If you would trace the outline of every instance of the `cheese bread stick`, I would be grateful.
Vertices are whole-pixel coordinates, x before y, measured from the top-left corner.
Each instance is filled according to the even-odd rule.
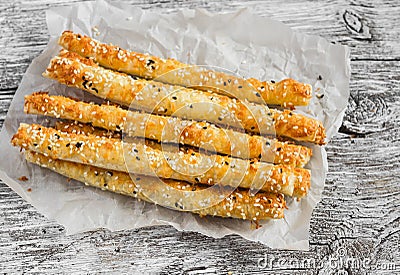
[[[286,79],[277,83],[273,82],[260,81],[256,79],[247,80],[233,75],[211,70],[206,67],[189,65],[170,58],[164,59],[158,57],[126,50],[116,46],[104,44],[89,37],[68,31],[64,31],[59,40],[59,44],[66,49],[77,53],[85,57],[90,57],[103,66],[109,68],[148,79],[156,79],[161,82],[188,87],[193,86],[202,89],[209,89],[211,86],[216,92],[221,93],[243,100],[260,104],[264,104],[281,105],[287,107],[292,107],[296,105],[307,105],[311,97],[311,85],[300,83],[292,79]]]
[[[93,60],[80,57],[79,55],[71,52],[61,51],[58,57],[53,58],[43,75],[66,85],[82,89],[99,97],[136,109],[156,114],[173,116],[201,121],[206,120],[212,123],[230,126],[248,131],[256,134],[285,136],[300,141],[306,141],[324,145],[325,129],[320,121],[287,110],[281,111],[262,105],[248,103],[220,95],[168,85],[158,82],[141,79],[134,79],[130,76],[105,69],[97,65]]]
[[[25,156],[27,161],[52,170],[67,177],[97,188],[129,196],[176,210],[181,211],[187,211],[184,206],[188,207],[190,211],[203,216],[207,215],[252,220],[279,219],[284,217],[284,210],[286,206],[284,198],[281,194],[276,194],[260,192],[256,194],[243,190],[236,189],[226,197],[221,199],[215,204],[209,207],[202,206],[208,204],[207,200],[204,196],[208,193],[201,191],[208,187],[203,185],[170,180],[164,180],[162,185],[159,183],[159,179],[150,177],[132,177],[127,173],[109,170],[67,161],[59,160],[55,160],[40,154],[29,151],[25,151]],[[208,188],[207,192],[218,196],[219,194],[216,189],[210,190]],[[179,190],[182,192],[170,192],[171,189]]]
[[[86,163],[103,168],[170,179],[182,180],[194,183],[199,183],[211,185],[220,184],[235,187],[247,188],[285,194],[291,196],[297,181],[309,178],[310,171],[302,168],[295,168],[283,165],[274,165],[256,161],[250,161],[218,155],[202,155],[194,152],[187,154],[180,152],[164,152],[149,147],[143,144],[122,142],[121,140],[74,134],[70,134],[40,125],[34,125],[21,124],[17,132],[12,139],[12,145],[43,154],[52,158],[66,160],[81,163]]]
[[[121,139],[121,135],[117,132],[109,131],[94,127],[92,125],[88,124],[77,123],[76,121],[72,121],[68,122],[56,121],[55,129],[69,133],[74,133],[88,135],[93,135],[101,137],[105,137]],[[295,171],[297,177],[301,178],[301,180],[297,180],[294,187],[293,196],[299,199],[306,196],[310,187],[311,181],[309,173],[305,174],[300,171]],[[173,151],[175,148],[171,145],[167,145],[158,143],[153,140],[147,139],[145,140],[139,140],[136,142],[143,142],[148,146],[160,150],[167,150]],[[198,152],[197,148],[190,147],[190,148],[183,146],[182,148],[180,145],[179,150],[187,153]],[[306,176],[306,179],[301,177]]]
[[[182,120],[178,118],[160,116],[125,110],[115,106],[90,104],[60,96],[51,96],[46,93],[40,92],[25,96],[24,111],[29,114],[39,114],[87,123],[89,122],[94,126],[113,131],[122,131],[130,136],[143,137],[164,142],[180,143],[201,148],[236,157],[248,159],[257,158],[267,162],[303,167],[309,160],[313,151],[307,147],[279,141],[256,135],[250,135],[227,129],[220,128],[206,122],[201,122]]]
[[[122,134],[119,132],[107,130],[101,128],[95,127],[88,123],[81,123],[77,121],[65,121],[57,120],[54,127],[57,130],[69,133],[77,134],[92,135],[99,137],[105,137],[109,138],[120,139],[122,138]]]

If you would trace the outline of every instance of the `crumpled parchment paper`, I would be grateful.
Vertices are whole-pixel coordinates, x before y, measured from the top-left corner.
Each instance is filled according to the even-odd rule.
[[[288,200],[289,209],[285,213],[285,219],[264,222],[258,230],[250,229],[250,223],[239,220],[207,217],[203,218],[187,213],[178,212],[138,201],[134,199],[84,186],[74,181],[67,183],[66,178],[26,162],[18,149],[10,145],[11,136],[16,132],[20,122],[50,124],[47,118],[23,114],[23,96],[39,90],[49,91],[53,94],[71,94],[86,100],[91,96],[76,89],[68,88],[41,76],[52,57],[58,53],[57,37],[66,29],[92,36],[98,40],[141,52],[148,52],[161,57],[171,57],[187,63],[202,65],[217,65],[246,77],[281,80],[288,77],[312,84],[314,92],[310,105],[296,111],[319,118],[327,129],[328,140],[336,133],[341,123],[349,96],[349,79],[350,75],[349,52],[346,47],[332,44],[320,37],[297,33],[280,22],[256,15],[245,9],[234,12],[214,14],[201,10],[183,10],[176,13],[164,14],[120,4],[116,5],[100,0],[72,6],[54,8],[47,11],[47,23],[51,38],[47,47],[41,55],[34,59],[24,76],[12,102],[0,136],[2,159],[0,166],[0,176],[3,181],[47,217],[65,226],[68,234],[101,228],[113,230],[129,229],[153,225],[171,225],[179,230],[194,231],[217,238],[230,234],[238,234],[247,239],[260,242],[272,248],[308,250],[310,220],[313,209],[320,200],[328,167],[326,153],[323,147],[313,146],[313,157],[307,168],[312,169],[312,185],[309,195],[299,202]],[[16,180],[23,175],[28,177],[30,181],[24,182]],[[324,94],[323,98],[317,98],[314,94]]]

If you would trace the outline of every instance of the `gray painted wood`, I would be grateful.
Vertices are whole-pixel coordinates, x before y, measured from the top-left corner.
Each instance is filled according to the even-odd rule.
[[[167,226],[152,227],[111,233],[105,229],[66,237],[63,227],[45,218],[4,184],[0,182],[0,270],[6,273],[38,272],[63,273],[75,272],[134,273],[197,274],[201,273],[296,274],[400,274],[399,228],[400,178],[400,43],[400,5],[397,0],[371,1],[287,1],[283,3],[277,0],[269,1],[178,1],[158,0],[152,1],[123,1],[142,7],[166,12],[186,8],[201,7],[211,11],[234,10],[245,6],[253,8],[256,13],[280,20],[297,30],[306,33],[319,35],[333,42],[348,45],[351,49],[351,97],[344,121],[339,133],[327,147],[328,158],[330,166],[322,201],[314,211],[311,222],[310,237],[311,251],[305,252],[272,250],[260,244],[253,243],[236,236],[214,239],[195,233],[184,233]],[[15,91],[28,65],[44,48],[48,39],[45,21],[45,12],[47,8],[80,1],[48,0],[14,1],[0,0],[0,126],[2,124]]]

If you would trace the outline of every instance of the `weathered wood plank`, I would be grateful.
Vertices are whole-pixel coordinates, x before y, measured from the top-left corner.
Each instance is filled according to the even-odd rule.
[[[269,2],[257,1],[248,1],[245,5],[240,1],[214,1],[205,2],[187,1],[178,2],[170,1],[165,1],[146,3],[148,1],[136,1],[132,4],[144,8],[150,8],[154,10],[173,11],[183,8],[201,7],[213,11],[229,11],[236,10],[245,6],[253,9],[255,13],[267,16],[272,15],[272,18],[282,21],[297,30],[310,34],[320,35],[330,41],[348,45],[351,49],[353,59],[366,59],[370,60],[383,59],[400,60],[400,50],[398,46],[400,23],[398,16],[400,12],[400,7],[396,5],[397,1],[385,1],[380,5],[356,3],[349,3],[345,1],[337,1],[313,3],[300,1],[294,1],[283,5],[277,0]],[[0,53],[0,89],[8,88],[15,88],[31,60],[43,50],[48,40],[45,19],[45,10],[50,6],[68,5],[70,1],[65,0],[49,1],[40,0],[23,2],[17,1],[6,1],[0,2],[0,23],[2,27],[0,38],[0,44],[7,48],[13,49],[13,51]],[[122,1],[130,3],[133,1]]]
[[[0,127],[2,127],[5,117],[6,117],[9,106],[12,99],[15,91],[11,90],[0,91]]]
[[[283,5],[280,1],[200,1],[185,1],[135,1],[135,5],[156,10],[171,11],[186,7],[202,7],[212,11],[234,10],[247,5],[261,15],[273,14],[274,18],[280,20],[302,32],[320,35],[331,41],[349,45],[352,51],[352,78],[350,87],[352,96],[341,131],[327,147],[330,168],[322,201],[313,213],[310,234],[311,252],[273,251],[261,245],[246,241],[239,237],[233,236],[215,240],[195,233],[183,233],[166,226],[145,228],[111,233],[103,230],[69,236],[65,236],[63,228],[39,214],[27,203],[0,182],[0,270],[7,272],[37,271],[44,272],[116,272],[120,273],[136,271],[172,274],[226,273],[230,270],[234,273],[299,274],[337,274],[341,271],[350,274],[360,274],[376,264],[388,262],[399,265],[400,254],[398,250],[400,221],[398,205],[400,201],[400,140],[399,136],[400,116],[400,73],[399,20],[400,8],[397,1],[382,1],[378,4],[374,1],[331,1],[318,3],[305,1],[289,1]],[[44,48],[48,38],[44,18],[44,10],[50,6],[62,5],[71,2],[63,0],[51,1],[36,0],[32,1],[0,2],[0,107],[0,126],[3,121],[13,94],[31,60]],[[371,263],[364,268],[329,266],[329,261],[336,258],[355,260],[371,259]],[[275,267],[258,265],[258,260],[266,257],[275,263]],[[373,274],[395,274],[390,268],[381,268]],[[307,261],[311,264],[310,269],[303,268]]]

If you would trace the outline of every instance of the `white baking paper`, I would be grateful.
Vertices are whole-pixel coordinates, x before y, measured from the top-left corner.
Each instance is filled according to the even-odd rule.
[[[256,15],[245,9],[234,12],[213,14],[202,10],[184,10],[174,13],[155,12],[125,5],[113,5],[100,0],[67,7],[53,8],[47,12],[47,23],[51,38],[47,47],[41,55],[34,59],[24,76],[12,102],[0,136],[0,145],[2,157],[0,176],[3,181],[46,216],[65,226],[68,234],[101,228],[113,230],[130,229],[153,225],[171,225],[179,230],[194,231],[217,238],[232,234],[238,234],[249,240],[261,242],[272,248],[308,250],[309,228],[312,211],[321,198],[328,166],[326,154],[323,147],[313,146],[313,158],[308,166],[312,171],[312,185],[309,195],[300,201],[289,201],[289,208],[285,213],[285,219],[264,222],[262,227],[256,230],[250,228],[249,222],[239,220],[207,217],[203,218],[187,213],[178,212],[138,201],[134,199],[84,186],[74,181],[67,183],[66,179],[48,170],[26,163],[18,149],[10,145],[11,136],[16,132],[20,122],[49,124],[48,119],[23,114],[23,96],[39,90],[49,91],[53,94],[73,94],[86,100],[91,97],[87,94],[41,77],[51,58],[60,50],[56,40],[63,30],[70,30],[89,35],[99,40],[137,51],[151,53],[165,58],[172,57],[187,63],[196,64],[216,65],[248,77],[279,80],[288,77],[312,84],[315,91],[310,106],[296,109],[322,121],[327,130],[328,141],[336,132],[341,124],[349,96],[349,52],[346,47],[332,44],[320,37],[297,33],[280,22]],[[22,182],[16,179],[26,175],[30,181]],[[324,94],[323,98],[317,98],[315,94]]]

